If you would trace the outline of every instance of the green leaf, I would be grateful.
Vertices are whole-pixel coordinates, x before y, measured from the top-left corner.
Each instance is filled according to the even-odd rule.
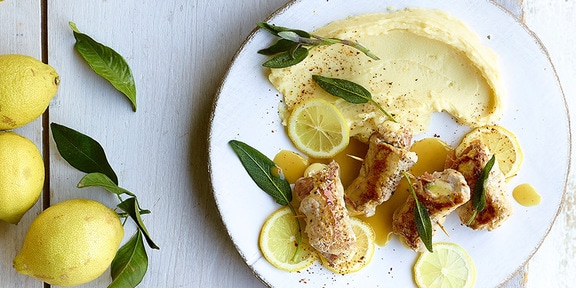
[[[287,51],[278,54],[272,58],[264,62],[263,65],[264,67],[273,68],[285,68],[296,64],[301,62],[307,57],[309,52],[308,49],[301,47],[297,47],[295,50]]]
[[[149,246],[154,249],[159,249],[159,245],[158,247],[151,238],[141,218],[140,209],[138,202],[136,197],[132,197],[123,201],[116,206],[121,209],[127,213],[133,219],[140,230],[143,234]]]
[[[142,280],[146,273],[148,266],[148,259],[140,230],[137,230],[133,237],[118,250],[111,264],[111,272],[112,282],[107,288],[132,288],[137,286]]]
[[[93,187],[101,187],[112,193],[119,195],[125,194],[131,196],[136,196],[129,191],[125,189],[120,187],[109,178],[109,177],[101,173],[96,172],[90,173],[85,175],[80,181],[77,185],[78,188]]]
[[[311,37],[310,33],[306,32],[306,31],[279,26],[273,24],[269,24],[264,22],[259,22],[261,23],[257,23],[257,26],[267,31],[275,36],[278,36],[278,33],[288,31],[293,32],[297,34],[302,37],[309,38]]]
[[[380,104],[373,100],[371,93],[364,87],[354,82],[343,79],[326,77],[318,75],[313,75],[312,78],[323,90],[334,96],[341,98],[350,103],[355,104],[361,104],[370,102],[386,115],[392,121],[396,122],[393,116],[383,109]]]
[[[293,42],[285,39],[281,39],[276,42],[276,43],[269,47],[268,48],[259,50],[257,53],[264,55],[269,55],[269,56],[284,52],[292,51],[300,45],[298,44]]]
[[[473,221],[477,214],[483,211],[485,207],[486,203],[485,194],[485,190],[486,182],[489,176],[489,174],[493,167],[495,162],[495,155],[492,156],[483,169],[475,185],[472,196],[472,203],[475,210],[472,216],[469,220],[467,224],[468,225]]]
[[[260,188],[271,196],[279,204],[285,206],[289,204],[292,199],[291,187],[287,180],[283,176],[281,172],[274,162],[260,152],[245,143],[235,140],[230,140],[229,144],[239,158],[242,164],[250,176]]]
[[[418,234],[425,246],[429,252],[433,252],[432,243],[432,235],[433,233],[431,220],[427,208],[422,204],[419,201],[413,186],[409,176],[405,171],[403,173],[409,185],[412,196],[415,202],[414,213],[414,217]]]
[[[95,140],[90,137],[68,127],[54,123],[50,124],[54,141],[61,156],[72,166],[81,171],[86,173],[99,172],[107,176],[116,184],[118,183],[118,179],[110,164],[109,164],[102,146]]]
[[[85,60],[95,73],[99,75],[111,83],[115,88],[126,96],[131,102],[133,111],[136,112],[136,91],[135,82],[131,70],[129,66],[123,57],[111,48],[104,45],[96,41],[88,35],[81,33],[73,22],[68,22],[73,31],[76,42],[74,47]]]

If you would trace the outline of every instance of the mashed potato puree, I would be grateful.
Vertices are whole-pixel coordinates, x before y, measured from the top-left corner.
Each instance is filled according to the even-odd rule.
[[[417,134],[427,131],[432,113],[444,111],[450,114],[461,124],[471,126],[492,124],[500,119],[503,110],[502,99],[503,92],[499,78],[496,55],[486,46],[482,44],[480,38],[462,22],[442,11],[421,9],[408,9],[387,13],[361,15],[333,22],[312,33],[317,35],[358,41],[381,59],[373,60],[353,48],[339,44],[314,48],[306,59],[297,65],[281,69],[272,69],[269,76],[271,82],[284,97],[284,101],[280,108],[280,115],[285,123],[293,106],[308,98],[321,97],[333,102],[341,111],[350,125],[352,135],[363,141],[388,118],[372,104],[352,104],[324,92],[312,79],[313,74],[350,80],[363,86],[371,92],[374,99],[400,123],[408,126]]]

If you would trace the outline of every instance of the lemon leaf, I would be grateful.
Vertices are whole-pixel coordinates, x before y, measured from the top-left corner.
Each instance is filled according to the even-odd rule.
[[[148,259],[144,245],[142,236],[139,229],[117,252],[111,264],[110,272],[111,271],[112,282],[107,288],[117,288],[136,287],[142,280],[146,273],[148,266]]]
[[[85,175],[80,181],[77,185],[78,188],[93,187],[101,187],[110,192],[118,195],[125,194],[131,196],[135,196],[134,194],[127,190],[116,185],[109,177],[101,173],[96,172],[90,173]]]
[[[229,144],[240,160],[242,164],[250,176],[259,187],[273,198],[280,205],[285,206],[289,204],[292,199],[291,189],[290,185],[274,162],[266,156],[254,148],[243,142],[235,140],[230,140]]]
[[[151,238],[144,224],[140,213],[141,209],[136,198],[137,197],[132,197],[123,201],[116,206],[121,209],[127,213],[135,222],[141,232],[144,236],[149,246],[154,249],[159,249],[159,247]]]
[[[134,79],[130,67],[124,58],[113,49],[98,42],[89,36],[79,31],[74,22],[68,22],[73,31],[73,34],[76,40],[74,47],[89,65],[95,73],[99,75],[111,83],[115,88],[126,96],[131,102],[133,111],[136,112],[136,88]]]
[[[70,165],[79,170],[86,173],[99,172],[104,174],[110,178],[115,184],[118,184],[118,179],[114,171],[107,160],[105,153],[102,147],[97,141],[90,137],[77,131],[62,125],[55,123],[51,123],[50,125],[54,141],[60,154]]]

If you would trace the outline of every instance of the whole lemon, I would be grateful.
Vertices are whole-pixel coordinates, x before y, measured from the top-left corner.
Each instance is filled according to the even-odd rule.
[[[124,234],[123,228],[118,215],[113,210],[94,200],[80,199],[74,199],[55,204],[44,211],[33,221],[26,235],[22,249],[13,261],[14,268],[21,274],[28,275],[56,286],[73,286],[83,284],[91,281],[103,274],[110,265],[118,249]]]
[[[36,203],[43,189],[45,173],[44,172],[44,165],[42,156],[35,144],[28,139],[13,132],[0,132],[0,219],[13,224],[17,224],[25,213]]]
[[[32,121],[42,114],[48,106],[51,100],[57,92],[60,80],[58,75],[54,68],[32,57],[18,54],[6,54],[0,56],[0,130],[8,130],[23,126]]]

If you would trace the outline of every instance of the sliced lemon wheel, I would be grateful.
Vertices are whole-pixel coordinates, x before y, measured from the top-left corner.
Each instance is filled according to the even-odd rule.
[[[330,158],[343,150],[349,144],[349,127],[345,119],[339,110],[333,105],[325,100],[317,98],[312,98],[301,103],[294,108],[288,120],[288,134],[291,140],[297,148],[309,156],[316,158]]]
[[[261,229],[259,240],[259,246],[262,253],[266,260],[274,266],[279,269],[291,272],[302,270],[310,266],[317,258],[315,251],[304,239],[298,250],[298,228],[297,219],[288,206],[281,208],[270,215],[263,225]]]
[[[473,140],[479,140],[487,146],[491,153],[495,154],[499,167],[507,179],[508,178],[516,175],[520,169],[524,157],[519,143],[515,135],[510,131],[500,126],[481,126],[473,129],[465,135],[456,149],[456,153],[458,154],[468,146]]]
[[[414,279],[418,287],[423,288],[466,288],[473,287],[476,279],[476,272],[474,264],[471,258],[465,250],[460,246],[454,243],[441,242],[433,244],[433,254],[427,251],[420,254],[413,268],[414,275]]]
[[[331,271],[338,274],[347,274],[359,271],[360,270],[370,263],[373,257],[375,249],[375,234],[372,228],[368,223],[356,218],[351,218],[352,227],[356,237],[356,243],[357,251],[351,260],[336,267],[331,266],[323,256],[320,256],[321,261],[324,266]]]

